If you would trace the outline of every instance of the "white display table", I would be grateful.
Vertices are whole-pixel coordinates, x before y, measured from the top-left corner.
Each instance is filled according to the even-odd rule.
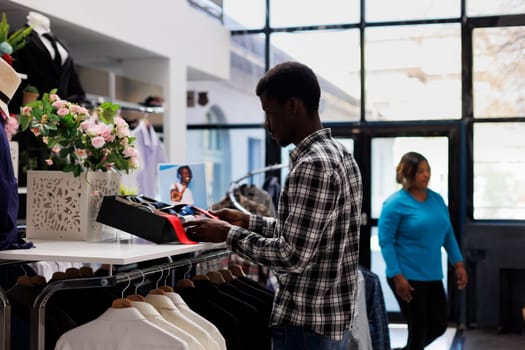
[[[0,260],[43,261],[63,261],[122,265],[140,262],[165,257],[206,250],[221,248],[226,246],[222,243],[218,244],[212,243],[202,243],[187,245],[172,243],[174,244],[158,244],[138,239],[133,239],[128,241],[112,242],[61,241],[43,240],[31,240],[37,248],[0,251]]]

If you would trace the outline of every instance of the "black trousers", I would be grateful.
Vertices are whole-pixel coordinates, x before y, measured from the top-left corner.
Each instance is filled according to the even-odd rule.
[[[388,283],[396,298],[408,326],[408,336],[406,350],[421,350],[445,332],[447,327],[447,300],[442,281],[408,281],[414,289],[412,292],[413,300],[408,303],[399,298],[395,291],[395,285],[392,278],[388,278]]]

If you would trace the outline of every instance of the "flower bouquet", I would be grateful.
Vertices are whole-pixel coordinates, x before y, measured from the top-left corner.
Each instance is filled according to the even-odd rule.
[[[67,172],[72,172],[77,177],[85,170],[97,171],[122,171],[126,173],[138,167],[138,154],[133,144],[135,138],[130,136],[129,126],[123,118],[115,116],[120,106],[107,101],[95,109],[94,114],[90,115],[87,109],[79,105],[60,99],[55,90],[43,95],[42,99],[28,104],[21,108],[19,119],[21,129],[25,130],[30,127],[31,131],[45,143],[49,150],[49,158],[45,161],[50,168]]]
[[[53,91],[43,94],[42,99],[23,106],[19,115],[19,120],[22,130],[30,129],[47,147],[48,155],[46,160],[47,168],[56,171],[29,171],[27,185],[27,237],[34,239],[58,239],[95,241],[105,239],[102,224],[95,222],[104,195],[118,195],[120,183],[120,175],[138,167],[138,154],[133,144],[136,138],[130,136],[129,127],[125,120],[117,115],[120,106],[108,102],[99,106],[90,114],[86,108],[62,99]]]

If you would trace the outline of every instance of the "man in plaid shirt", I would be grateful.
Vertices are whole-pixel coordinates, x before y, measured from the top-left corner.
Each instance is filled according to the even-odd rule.
[[[230,209],[222,209],[214,212],[221,220],[199,220],[185,224],[187,234],[196,241],[225,242],[232,251],[254,262],[271,268],[278,280],[278,289],[275,296],[271,319],[273,349],[342,349],[346,346],[343,335],[351,326],[354,307],[354,295],[356,290],[362,187],[360,171],[351,153],[332,138],[330,130],[323,128],[318,112],[320,93],[319,83],[313,71],[305,65],[295,62],[285,62],[274,67],[259,81],[256,91],[265,112],[265,127],[282,148],[292,143],[296,146],[290,153],[289,172],[279,201],[277,218],[261,217]]]

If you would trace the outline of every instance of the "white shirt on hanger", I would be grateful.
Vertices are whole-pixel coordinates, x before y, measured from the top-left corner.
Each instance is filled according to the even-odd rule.
[[[102,349],[151,350],[188,350],[187,344],[171,334],[155,325],[149,321],[134,307],[126,308],[110,308],[100,316],[94,320],[72,329],[63,334],[58,340],[54,350]]]
[[[204,350],[203,346],[199,342],[195,337],[168,321],[159,313],[155,307],[148,303],[143,301],[130,301],[133,307],[137,308],[142,315],[146,317],[146,319],[162,329],[172,334],[183,341],[187,344],[188,350]]]
[[[211,336],[203,329],[184,315],[174,304],[169,297],[165,295],[149,293],[145,298],[146,302],[154,306],[157,310],[167,321],[171,322],[196,338],[203,346],[207,350],[220,350],[219,346]]]
[[[221,350],[226,350],[226,342],[224,338],[220,332],[215,325],[191,309],[183,299],[180,295],[174,292],[167,292],[163,295],[165,295],[171,299],[174,304],[180,312],[198,325],[203,329],[216,341],[219,346]]]

